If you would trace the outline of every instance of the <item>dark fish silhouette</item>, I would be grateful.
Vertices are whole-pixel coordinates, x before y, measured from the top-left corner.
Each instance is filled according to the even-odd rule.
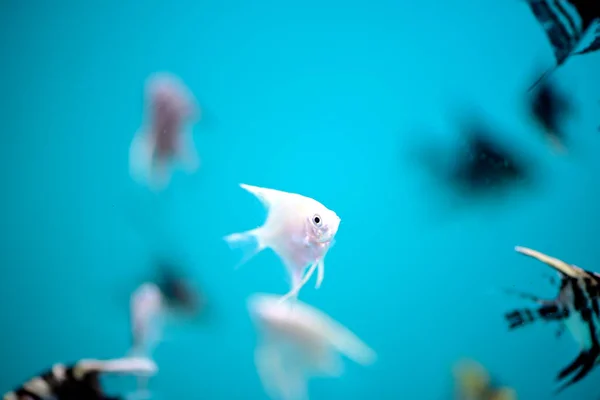
[[[537,87],[531,100],[530,111],[533,117],[541,127],[546,137],[557,150],[562,151],[566,150],[566,135],[561,126],[563,119],[571,113],[572,107],[566,96],[562,93],[552,84],[546,81]]]
[[[171,264],[161,260],[158,265],[158,275],[157,284],[161,291],[166,301],[170,307],[183,309],[195,314],[200,311],[203,305],[203,300],[200,294],[192,288],[180,272]]]
[[[526,178],[525,168],[518,163],[515,158],[495,143],[488,137],[481,135],[474,135],[466,142],[461,155],[461,159],[458,166],[451,175],[451,179],[466,192],[473,193],[478,192],[482,192],[495,187],[502,187],[513,182]]]
[[[13,391],[6,393],[2,399],[7,400],[43,400],[47,399],[64,400],[122,400],[122,396],[109,396],[104,393],[99,378],[101,374],[116,374],[138,376],[146,376],[153,375],[157,369],[156,365],[151,361],[145,358],[135,358],[131,357],[111,360],[81,360],[71,365],[55,364],[50,369],[31,379]]]
[[[556,64],[545,72],[530,88],[531,90],[548,76],[556,69],[565,63],[569,57],[593,52],[600,49],[600,3],[596,0],[525,0],[537,20],[544,30],[553,49]]]
[[[566,326],[580,347],[580,352],[576,359],[560,371],[557,377],[558,381],[566,380],[569,375],[576,374],[557,389],[557,393],[586,377],[596,365],[600,364],[600,274],[588,271],[528,248],[517,247],[516,251],[539,260],[543,262],[558,272],[561,280],[559,294],[555,299],[542,299],[534,295],[520,292],[520,296],[536,303],[541,307],[534,309],[520,309],[507,313],[505,317],[511,330],[528,325],[537,321],[558,322]]]
[[[423,164],[440,184],[461,197],[459,204],[465,201],[478,200],[504,194],[510,189],[520,186],[527,186],[534,182],[534,172],[533,165],[522,155],[507,146],[498,138],[502,136],[487,127],[483,120],[469,116],[459,126],[462,136],[458,147],[450,151],[436,145],[427,145],[416,152],[416,156],[419,163]]]

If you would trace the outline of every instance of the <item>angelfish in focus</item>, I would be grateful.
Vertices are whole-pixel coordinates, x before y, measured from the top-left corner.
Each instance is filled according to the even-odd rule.
[[[237,265],[240,266],[265,248],[270,248],[277,254],[284,264],[291,278],[292,289],[281,300],[289,298],[296,298],[301,288],[308,282],[315,270],[317,270],[316,288],[319,288],[324,278],[324,258],[333,243],[341,220],[334,211],[330,210],[316,200],[297,194],[242,184],[240,186],[257,197],[269,212],[263,226],[241,233],[230,234],[223,239],[232,247],[241,247],[244,253],[244,258]]]
[[[541,320],[548,322],[552,321],[564,324],[580,347],[580,352],[576,359],[558,373],[557,380],[560,381],[575,373],[571,379],[558,388],[557,393],[587,376],[600,361],[600,274],[585,270],[534,250],[522,247],[516,247],[516,251],[525,255],[535,258],[549,266],[558,272],[560,279],[560,289],[557,297],[553,299],[542,299],[534,295],[523,293],[517,293],[522,297],[535,302],[540,306],[535,309],[518,309],[506,314],[505,317],[511,330]]]
[[[497,388],[492,385],[490,375],[482,365],[472,360],[463,360],[454,366],[453,370],[456,383],[456,400],[517,400],[516,392],[512,388],[504,387]]]
[[[48,399],[59,400],[121,400],[122,396],[109,396],[104,393],[99,377],[103,374],[142,376],[153,376],[158,370],[156,363],[146,358],[126,358],[107,360],[81,360],[71,365],[55,364],[50,369],[31,379],[18,388],[4,395],[3,400],[44,400]]]
[[[308,400],[308,380],[312,377],[340,377],[343,372],[343,363],[340,354],[362,365],[370,365],[376,361],[376,353],[345,327],[320,311],[300,301],[282,303],[277,295],[255,294],[248,299],[248,310],[259,332],[259,342],[255,350],[255,363],[259,377],[268,396],[274,399],[289,400]]]
[[[145,121],[143,126],[135,135],[130,145],[129,158],[130,174],[134,180],[158,190],[167,186],[170,181],[175,165],[179,164],[184,170],[190,173],[195,172],[199,166],[199,160],[192,135],[191,124],[199,119],[200,113],[196,100],[184,84],[175,76],[165,73],[158,73],[151,76],[146,82],[145,107]]]

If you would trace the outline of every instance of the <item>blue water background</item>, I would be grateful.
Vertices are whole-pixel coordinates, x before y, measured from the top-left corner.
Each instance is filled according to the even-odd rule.
[[[555,292],[543,276],[548,270],[541,264],[514,253],[514,245],[529,246],[592,270],[600,270],[599,231],[600,106],[599,53],[573,59],[554,76],[574,97],[579,112],[567,125],[573,144],[569,157],[556,157],[526,116],[524,93],[539,67],[552,65],[553,56],[545,35],[523,2],[459,0],[420,2],[374,0],[367,2],[318,1],[291,2],[218,0],[190,1],[4,1],[0,7],[2,141],[0,149],[2,233],[0,283],[1,368],[0,391],[8,390],[55,361],[122,356],[129,346],[127,296],[149,273],[153,257],[160,251],[177,256],[189,270],[194,282],[205,290],[213,308],[210,323],[189,323],[167,330],[168,340],[155,352],[161,371],[152,384],[158,398],[265,399],[253,366],[255,334],[247,313],[245,299],[254,292],[283,293],[287,288],[281,263],[268,251],[234,272],[235,257],[220,238],[261,224],[265,214],[259,203],[236,185],[245,183],[300,193],[317,199],[342,217],[336,245],[327,257],[325,282],[319,292],[307,287],[301,297],[346,325],[379,353],[378,363],[368,369],[348,363],[344,378],[312,381],[312,399],[448,399],[451,392],[451,366],[459,357],[472,357],[484,363],[500,381],[517,389],[522,399],[550,400],[555,374],[575,357],[578,349],[568,335],[557,341],[554,327],[540,324],[518,332],[507,333],[503,312],[524,303],[496,292],[510,286],[548,296]],[[540,167],[540,189],[516,192],[502,204],[472,206],[460,212],[449,211],[447,196],[410,159],[411,148],[422,143],[452,144],[458,136],[452,109],[476,104],[516,150],[534,158]],[[197,175],[176,174],[168,191],[156,196],[131,182],[127,168],[129,143],[142,122],[144,79],[157,70],[178,74],[196,95],[207,116],[194,130],[202,165]],[[556,399],[596,399],[599,370]]]

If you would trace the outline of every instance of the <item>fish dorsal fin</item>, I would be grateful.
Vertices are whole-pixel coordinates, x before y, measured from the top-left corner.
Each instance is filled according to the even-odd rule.
[[[561,260],[554,258],[542,253],[535,250],[520,246],[516,246],[515,251],[525,255],[536,259],[548,265],[552,268],[571,278],[588,278],[591,276],[586,271],[576,266],[568,264]]]
[[[267,210],[274,206],[281,203],[283,199],[287,193],[279,190],[264,188],[245,184],[241,183],[240,187],[251,193],[260,200],[260,201]]]

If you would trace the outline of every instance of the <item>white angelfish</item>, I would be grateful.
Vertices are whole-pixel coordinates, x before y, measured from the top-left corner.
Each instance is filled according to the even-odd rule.
[[[245,254],[238,266],[246,262],[256,254],[266,248],[271,248],[279,257],[285,265],[291,278],[292,288],[282,299],[282,301],[290,297],[296,297],[301,288],[308,282],[315,270],[317,270],[316,288],[320,287],[324,278],[324,259],[329,249],[333,244],[341,220],[336,213],[314,199],[297,194],[271,189],[242,184],[242,188],[255,195],[266,208],[268,214],[266,220],[262,226],[242,233],[235,233],[224,237],[225,241],[232,247],[242,247]]]
[[[185,170],[191,174],[199,168],[199,160],[193,139],[190,127],[185,127],[199,118],[200,112],[194,97],[180,79],[173,75],[165,73],[157,73],[148,78],[146,85],[145,103],[146,111],[144,126],[136,133],[131,143],[129,153],[129,162],[130,174],[134,180],[147,185],[154,189],[162,189],[169,183],[174,166],[177,162]]]
[[[340,354],[362,365],[370,365],[376,361],[376,353],[349,330],[322,312],[302,302],[282,303],[278,296],[266,294],[255,294],[248,299],[248,307],[250,314],[261,333],[259,342],[255,350],[255,365],[264,388],[270,397],[285,400],[302,400],[308,398],[307,382],[312,377],[340,377],[344,369]]]

